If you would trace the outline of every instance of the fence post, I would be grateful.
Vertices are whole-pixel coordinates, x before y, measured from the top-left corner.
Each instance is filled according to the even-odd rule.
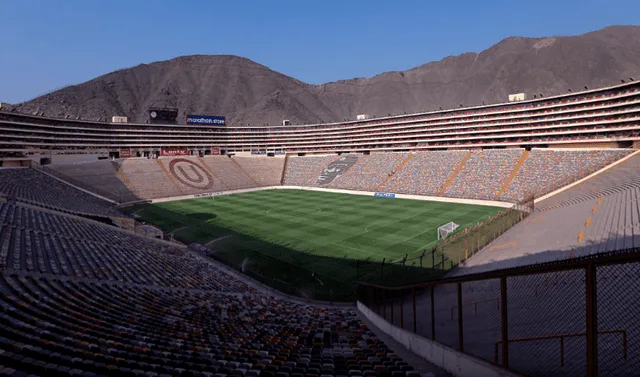
[[[389,291],[390,299],[390,321],[393,326],[394,323],[394,301],[393,292],[395,291]]]
[[[386,292],[383,288],[382,293],[382,303],[383,317],[386,321],[386,302],[385,298],[386,294]]]
[[[502,355],[502,365],[506,370],[509,366],[508,347],[508,334],[507,299],[507,280],[506,276],[500,277],[500,285],[501,323]]]
[[[463,320],[462,315],[463,311],[462,302],[462,295],[461,282],[456,283],[457,291],[458,316],[458,348],[460,352],[464,352],[463,337]]]
[[[585,275],[586,279],[586,328],[587,350],[587,377],[596,377],[598,373],[598,362],[597,358],[598,354],[597,337],[598,326],[597,325],[597,295],[596,282],[597,274],[596,265],[593,263],[589,263],[586,267]]]
[[[431,327],[431,339],[435,341],[436,340],[435,325],[435,303],[434,292],[435,286],[431,284],[430,289],[430,315],[431,319],[430,323]]]
[[[404,331],[404,317],[403,302],[404,302],[403,298],[404,298],[403,294],[403,290],[401,288],[400,293],[400,326]]]
[[[416,286],[412,287],[412,300],[413,300],[412,304],[413,308],[413,314],[412,312],[413,318],[413,333],[417,333],[416,314],[416,302],[415,287]]]

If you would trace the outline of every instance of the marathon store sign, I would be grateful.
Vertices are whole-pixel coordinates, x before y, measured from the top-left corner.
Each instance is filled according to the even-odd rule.
[[[162,148],[160,151],[161,156],[171,157],[178,156],[187,156],[188,154],[188,149],[182,148]]]
[[[131,151],[130,149],[121,149],[119,153],[119,157],[122,158],[130,158],[132,156]]]
[[[225,117],[221,116],[209,116],[191,115],[187,115],[186,120],[186,125],[194,125],[217,126],[225,126],[226,122]]]

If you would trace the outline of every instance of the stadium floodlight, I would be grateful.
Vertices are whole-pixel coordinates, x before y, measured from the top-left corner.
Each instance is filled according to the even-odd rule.
[[[453,222],[449,222],[449,223],[443,225],[439,227],[438,228],[438,240],[442,239],[446,239],[448,235],[454,232],[459,226],[460,225]]]

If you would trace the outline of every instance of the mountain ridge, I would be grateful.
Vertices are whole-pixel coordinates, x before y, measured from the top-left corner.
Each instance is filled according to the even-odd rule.
[[[532,37],[508,37],[480,52],[468,52],[427,63],[402,71],[383,72],[368,78],[355,78],[314,85],[306,83],[246,58],[232,55],[189,55],[117,70],[80,84],[68,86],[13,107],[18,111],[56,117],[69,116],[105,120],[114,115],[128,116],[131,121],[143,122],[147,119],[146,108],[151,107],[178,107],[183,120],[185,114],[213,114],[226,116],[229,124],[255,125],[278,124],[285,118],[296,124],[337,122],[355,118],[356,114],[380,116],[476,105],[506,101],[508,94],[523,92],[531,97],[535,94],[553,95],[566,93],[568,88],[578,90],[586,86],[590,88],[612,85],[640,74],[640,26],[611,26],[603,29],[575,36]]]

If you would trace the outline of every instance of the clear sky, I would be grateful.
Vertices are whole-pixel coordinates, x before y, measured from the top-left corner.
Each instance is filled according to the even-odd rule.
[[[114,70],[190,54],[232,54],[246,57],[282,73],[313,84],[357,77],[369,77],[385,71],[403,70],[464,52],[479,52],[509,36],[535,37],[579,34],[616,24],[639,24],[640,0],[427,0],[252,0],[180,0],[0,0],[0,101],[17,103],[70,84],[80,83]]]

